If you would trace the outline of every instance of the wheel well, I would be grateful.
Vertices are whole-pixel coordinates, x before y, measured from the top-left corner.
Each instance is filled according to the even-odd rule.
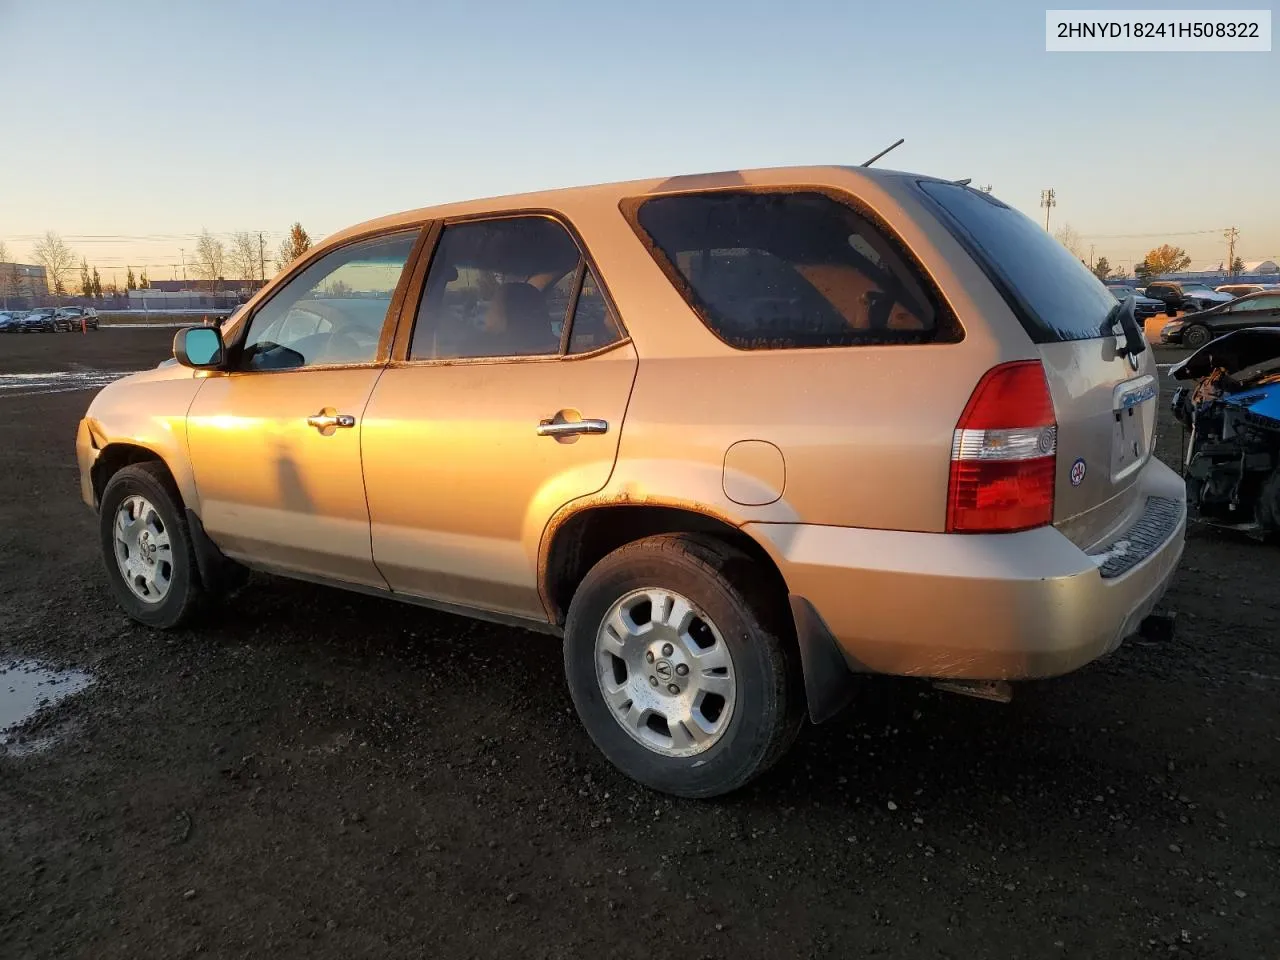
[[[733,526],[717,518],[682,508],[657,506],[605,506],[584,510],[572,516],[557,529],[548,552],[544,577],[544,593],[551,604],[554,622],[563,627],[574,594],[588,571],[605,556],[624,545],[651,536],[676,533],[697,533],[709,536],[738,548],[755,562],[785,611],[788,593],[785,580],[771,557],[754,539]]]
[[[160,464],[168,474],[171,482],[174,478],[162,458],[152,450],[141,446],[125,443],[111,443],[102,450],[94,463],[91,471],[95,500],[100,503],[104,490],[113,475],[123,468],[136,463],[153,462]],[[173,490],[177,490],[175,482]]]

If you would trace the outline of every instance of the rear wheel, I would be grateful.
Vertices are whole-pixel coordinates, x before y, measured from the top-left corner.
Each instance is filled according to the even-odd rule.
[[[109,480],[102,496],[99,517],[101,542],[108,579],[119,603],[132,618],[148,626],[166,629],[182,625],[198,612],[204,596],[191,539],[179,496],[164,468],[154,463],[139,463],[121,469]]]
[[[611,553],[592,568],[574,596],[568,616],[564,652],[567,681],[577,711],[598,749],[626,775],[656,790],[687,797],[709,797],[736,790],[771,767],[792,743],[803,718],[803,686],[796,647],[789,634],[784,609],[766,599],[773,594],[749,557],[715,540],[688,535],[665,535],[638,541]]]
[[[1183,341],[1186,346],[1193,348],[1198,348],[1206,344],[1212,339],[1210,331],[1204,326],[1200,324],[1194,324],[1183,330]]]
[[[1280,468],[1276,468],[1264,481],[1256,501],[1255,513],[1257,521],[1269,539],[1273,541],[1280,539]]]

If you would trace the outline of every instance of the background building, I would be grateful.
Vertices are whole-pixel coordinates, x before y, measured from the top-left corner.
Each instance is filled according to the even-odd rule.
[[[35,305],[36,301],[48,296],[49,289],[44,266],[6,262],[0,262],[0,308],[27,309]]]

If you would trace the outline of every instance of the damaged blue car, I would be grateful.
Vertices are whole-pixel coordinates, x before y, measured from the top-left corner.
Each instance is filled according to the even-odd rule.
[[[1190,433],[1182,463],[1190,518],[1263,538],[1280,538],[1280,329],[1259,327],[1239,330],[1209,343],[1170,370],[1176,380],[1195,382],[1176,389],[1172,401],[1173,415]]]

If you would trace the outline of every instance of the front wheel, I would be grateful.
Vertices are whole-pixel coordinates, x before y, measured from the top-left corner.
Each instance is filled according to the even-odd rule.
[[[1193,324],[1184,330],[1183,335],[1183,341],[1185,345],[1196,350],[1209,342],[1212,338],[1210,331],[1204,326],[1200,324]]]
[[[803,721],[803,681],[786,611],[749,557],[718,541],[690,535],[665,535],[645,539],[613,551],[590,570],[573,598],[566,626],[564,653],[567,682],[577,711],[597,748],[626,775],[656,790],[685,797],[710,797],[736,790],[764,772],[786,752]]]
[[[108,579],[118,601],[131,618],[151,627],[166,629],[184,624],[198,611],[204,596],[191,539],[180,498],[167,473],[156,463],[139,463],[121,469],[108,482],[101,499],[99,518],[101,542]]]

